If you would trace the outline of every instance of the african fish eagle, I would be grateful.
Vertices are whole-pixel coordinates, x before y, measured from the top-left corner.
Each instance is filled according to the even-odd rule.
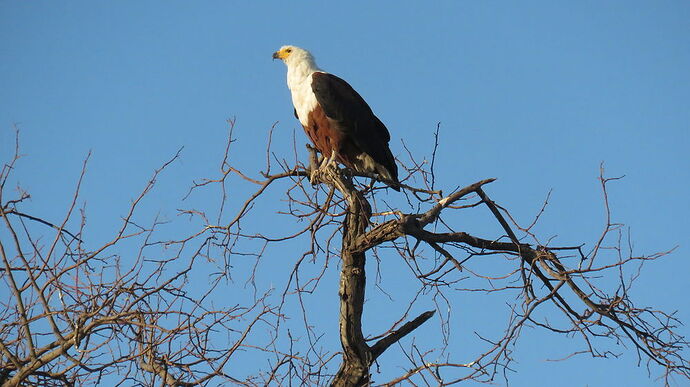
[[[274,59],[280,59],[287,65],[287,83],[290,90],[296,118],[300,121],[307,135],[324,157],[323,166],[336,161],[355,171],[377,174],[385,179],[391,188],[399,191],[397,164],[389,148],[390,135],[384,124],[376,117],[367,103],[346,81],[317,67],[313,57],[307,50],[294,46],[286,45],[272,55]]]

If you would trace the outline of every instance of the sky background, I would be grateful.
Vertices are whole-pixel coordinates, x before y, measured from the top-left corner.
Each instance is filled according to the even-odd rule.
[[[271,60],[271,53],[286,43],[310,49],[321,68],[350,81],[390,130],[393,155],[404,157],[403,141],[419,157],[431,155],[435,127],[440,121],[437,182],[446,192],[484,178],[496,177],[486,191],[522,222],[528,224],[552,189],[548,210],[535,231],[552,245],[593,244],[601,232],[605,216],[597,177],[602,162],[608,176],[626,176],[609,188],[613,220],[628,225],[637,255],[677,248],[671,256],[646,266],[633,297],[638,303],[677,312],[681,321],[690,322],[688,245],[690,181],[690,3],[685,1],[533,1],[511,2],[486,1],[392,2],[241,2],[125,1],[116,3],[0,1],[0,156],[5,163],[12,155],[15,125],[20,131],[22,157],[12,181],[33,195],[23,211],[58,222],[68,205],[84,158],[92,152],[81,196],[91,225],[84,239],[95,246],[109,238],[130,203],[156,168],[184,147],[181,157],[162,178],[152,200],[145,203],[145,215],[176,218],[176,209],[205,201],[203,196],[182,201],[194,179],[217,176],[228,128],[226,119],[236,117],[233,162],[255,176],[264,168],[268,131],[275,123],[272,150],[278,157],[293,160],[293,135],[300,153],[307,140],[293,115],[282,62]],[[621,359],[604,360],[581,356],[557,364],[544,359],[565,356],[570,348],[581,348],[577,340],[556,337],[535,329],[524,331],[515,352],[518,361],[509,377],[512,386],[550,385],[556,379],[561,386],[661,385],[638,364],[633,349],[621,349]],[[365,320],[365,334],[396,320],[407,301],[404,294],[408,269],[398,260],[381,268],[382,287],[401,298],[376,307],[386,321]],[[471,332],[494,320],[505,325],[506,311],[489,309],[481,295],[460,294],[453,300],[456,329]],[[282,235],[299,227],[276,214],[283,198],[281,188],[272,189],[246,228]],[[264,287],[284,287],[288,277],[277,261],[289,269],[303,250],[288,245],[263,257]],[[336,331],[337,284],[333,282],[323,285],[308,301],[325,310],[314,322],[331,336]],[[484,237],[498,236],[494,218],[485,214],[446,218],[459,229]],[[407,367],[393,347],[378,362],[384,374],[393,377]],[[477,353],[478,349],[458,334],[452,352],[459,363]],[[424,339],[438,330],[438,321],[419,331]],[[230,195],[230,207],[245,199],[240,188]],[[370,286],[370,311],[381,296]],[[244,275],[240,261],[234,275],[241,288]],[[416,314],[434,306],[431,300],[422,301]],[[338,351],[337,335],[323,346]],[[337,265],[331,265],[328,280],[336,281]]]

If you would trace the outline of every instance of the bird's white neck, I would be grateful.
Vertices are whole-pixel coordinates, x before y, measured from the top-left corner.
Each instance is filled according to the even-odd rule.
[[[317,71],[321,71],[316,65],[311,55],[299,58],[293,58],[292,62],[288,59],[286,62],[288,68],[287,75],[287,83],[290,90],[295,111],[301,124],[306,127],[308,124],[308,118],[309,114],[317,104],[316,98],[312,88],[312,82],[311,75]]]
[[[304,58],[306,59],[297,62],[288,64],[287,79],[288,87],[291,89],[301,84],[311,76],[314,72],[321,71],[315,63],[311,58]]]

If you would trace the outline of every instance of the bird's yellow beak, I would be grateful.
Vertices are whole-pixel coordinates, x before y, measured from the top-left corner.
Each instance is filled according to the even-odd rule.
[[[285,51],[287,50],[282,49],[281,50],[274,52],[272,56],[273,59],[280,59],[282,60],[286,58],[286,57],[290,54]]]

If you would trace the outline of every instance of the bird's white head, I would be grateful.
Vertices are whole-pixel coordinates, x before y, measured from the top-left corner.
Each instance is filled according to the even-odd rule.
[[[281,59],[289,68],[299,66],[305,66],[309,68],[317,68],[313,57],[310,52],[302,48],[290,45],[285,45],[273,54],[273,59]]]

